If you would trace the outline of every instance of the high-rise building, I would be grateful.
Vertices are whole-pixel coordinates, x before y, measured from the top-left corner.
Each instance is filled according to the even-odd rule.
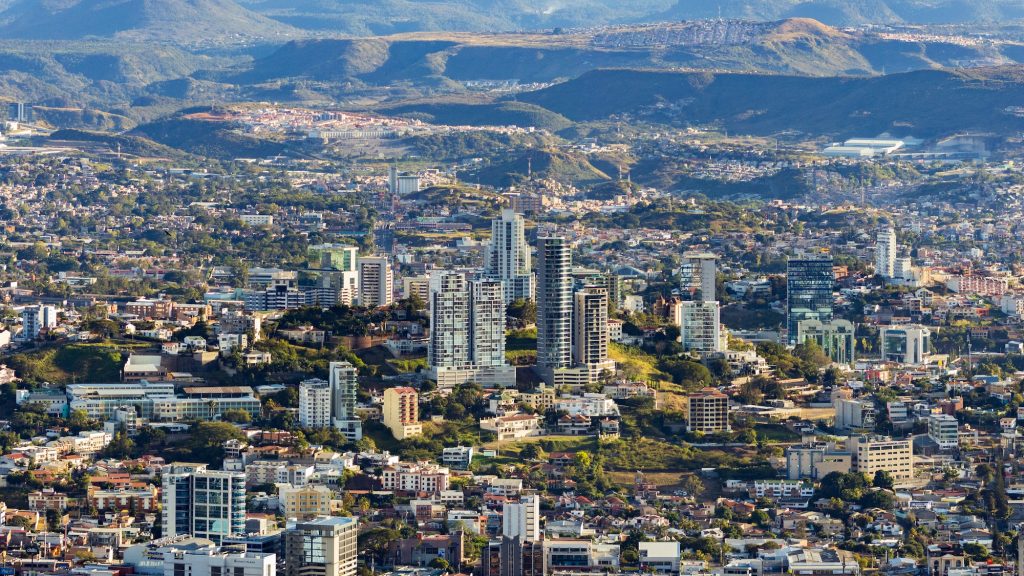
[[[299,403],[298,416],[300,425],[305,428],[327,428],[332,426],[333,396],[331,384],[327,381],[320,379],[310,379],[301,382],[299,386]]]
[[[245,503],[245,474],[239,472],[209,471],[206,464],[174,463],[164,469],[162,490],[163,536],[171,536],[184,534],[208,539],[218,544],[226,537],[244,533],[246,512]]]
[[[940,449],[949,449],[956,448],[959,444],[959,425],[958,420],[954,416],[946,414],[931,414],[928,419],[928,436],[938,445]]]
[[[289,526],[284,537],[285,556],[284,561],[284,576],[355,576],[357,567],[357,551],[358,521],[353,517],[322,517],[314,520],[299,522]]]
[[[396,439],[401,440],[422,434],[422,426],[419,422],[418,392],[410,387],[395,387],[386,389],[383,396],[383,405],[382,409],[384,425],[388,427]]]
[[[722,344],[720,317],[720,302],[695,300],[678,302],[674,307],[675,322],[680,330],[680,339],[684,350],[706,354],[720,352],[725,348]]]
[[[876,238],[875,259],[875,273],[887,279],[891,279],[895,277],[895,267],[897,255],[896,233],[893,227],[889,226],[880,229],[877,234]]]
[[[518,502],[507,502],[503,504],[502,521],[502,536],[509,538],[519,538],[529,541],[535,541],[540,539],[541,532],[540,527],[540,518],[539,497],[535,495],[523,495]]]
[[[705,252],[688,252],[683,255],[683,263],[680,271],[681,275],[681,292],[683,297],[691,300],[708,302],[716,300],[717,255]]]
[[[430,337],[428,343],[428,362],[439,387],[449,388],[465,382],[475,381],[484,385],[509,387],[515,385],[515,368],[507,363],[505,356],[505,307],[502,284],[495,280],[470,280],[462,272],[436,271],[431,274],[429,306],[431,322]]]
[[[608,317],[608,292],[605,288],[593,287],[585,287],[575,293],[573,344],[574,360],[577,366],[584,367],[589,371],[591,381],[596,381],[603,371],[614,372],[615,364],[608,356],[609,344]]]
[[[391,305],[393,301],[393,274],[388,256],[371,256],[358,258],[359,294],[359,304],[364,307],[373,308]]]
[[[324,295],[319,299],[321,303],[325,304],[332,300],[336,303],[346,305],[353,305],[358,298],[359,289],[358,256],[358,248],[353,246],[326,243],[310,246],[308,250],[308,264],[311,271],[319,276],[318,287],[322,290]]]
[[[33,110],[32,106],[22,102],[13,102],[9,104],[8,111],[8,120],[12,122],[29,123],[33,122]]]
[[[523,216],[510,209],[503,209],[500,217],[492,222],[492,235],[485,258],[484,275],[488,278],[500,281],[504,291],[504,300],[506,305],[518,299],[533,299],[535,289],[531,261],[530,249],[525,236]]]
[[[853,323],[847,320],[839,319],[834,319],[830,322],[824,322],[817,320],[806,320],[798,322],[797,333],[797,343],[802,343],[808,340],[814,341],[834,362],[842,364],[853,364],[855,357],[855,327]]]
[[[687,430],[691,432],[714,433],[731,431],[728,413],[728,396],[710,387],[695,393],[689,394],[686,401]]]
[[[56,327],[57,323],[57,310],[54,306],[44,305],[37,305],[33,306],[26,306],[22,312],[22,331],[19,337],[23,340],[28,341],[34,340],[38,338],[44,329],[48,329]]]
[[[329,363],[329,383],[332,395],[332,422],[349,440],[356,441],[362,438],[362,423],[355,411],[356,407],[358,387],[358,371],[352,364],[346,361]]]
[[[328,270],[352,272],[357,272],[358,256],[358,247],[340,244],[325,243],[309,246],[308,251],[308,260],[309,268],[313,270]]]
[[[832,256],[821,254],[789,259],[787,269],[787,320],[788,342],[794,346],[797,342],[799,322],[806,320],[817,320],[823,322],[831,322],[833,318],[833,291],[835,280]]]
[[[537,328],[538,332],[537,351],[537,367],[542,376],[552,379],[554,371],[572,366],[572,322],[573,298],[571,270],[572,262],[572,251],[570,243],[563,237],[543,237],[538,240],[537,255]]]

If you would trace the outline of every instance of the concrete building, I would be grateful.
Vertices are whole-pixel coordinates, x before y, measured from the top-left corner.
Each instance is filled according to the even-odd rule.
[[[450,472],[447,468],[428,463],[399,463],[384,467],[381,472],[381,483],[384,490],[407,492],[422,492],[430,494],[435,494],[449,489]]]
[[[357,549],[358,521],[353,517],[324,517],[313,520],[298,522],[288,527],[284,537],[284,576],[355,576],[357,567]]]
[[[286,518],[305,520],[328,515],[331,511],[331,501],[334,495],[329,487],[322,485],[315,485],[295,486],[283,483],[277,485],[280,508]]]
[[[816,443],[788,446],[785,451],[787,468],[787,476],[788,480],[813,479],[820,479],[832,472],[848,473],[852,465],[852,456],[850,452],[833,444],[825,443]]]
[[[928,419],[928,436],[942,449],[953,449],[957,447],[959,443],[959,425],[957,420],[954,416],[946,414],[931,414]]]
[[[870,400],[859,400],[839,397],[833,399],[833,406],[835,415],[834,425],[837,429],[845,431],[860,429],[873,429],[876,422],[875,404]]]
[[[686,252],[683,256],[683,263],[680,270],[681,280],[681,294],[686,299],[701,302],[717,301],[716,291],[717,255],[704,252]]]
[[[574,360],[576,365],[587,369],[591,381],[597,381],[603,372],[614,373],[616,364],[608,358],[609,342],[608,319],[608,291],[604,288],[586,287],[575,293],[573,342]]]
[[[807,256],[790,258],[787,265],[787,324],[789,345],[797,344],[799,322],[807,320],[817,320],[824,323],[831,322],[833,318],[833,291],[835,280],[832,256],[823,254],[815,254]]]
[[[896,272],[895,268],[897,255],[896,233],[892,227],[888,226],[879,230],[876,237],[875,258],[875,270],[876,274],[888,280],[896,277]]]
[[[407,387],[386,388],[383,399],[383,422],[391,431],[394,437],[399,440],[420,435],[422,434],[422,426],[419,422],[418,394],[415,389]]]
[[[502,513],[502,536],[508,538],[518,538],[525,541],[538,541],[541,535],[540,522],[541,515],[539,497],[535,495],[524,495],[516,502],[504,502]]]
[[[346,361],[329,363],[329,382],[331,390],[333,406],[332,411],[332,425],[337,428],[351,441],[357,441],[362,438],[362,422],[356,412],[356,408],[358,388],[358,371],[352,364]]]
[[[163,576],[277,576],[277,558],[275,554],[244,552],[238,552],[213,546],[192,547],[187,545],[172,547],[163,551]]]
[[[525,236],[524,218],[511,209],[503,209],[500,217],[492,222],[492,234],[485,257],[484,274],[487,278],[501,282],[506,305],[516,300],[525,299],[530,300],[534,299],[535,288],[534,275],[532,270],[530,249]]]
[[[639,547],[639,563],[642,571],[658,574],[678,575],[680,573],[681,543],[677,541],[668,541],[664,542],[640,542]]]
[[[674,307],[674,320],[680,330],[680,339],[684,350],[706,354],[722,352],[725,347],[722,342],[720,319],[720,306],[718,301],[684,301],[676,303]]]
[[[847,448],[852,454],[852,464],[851,471],[866,474],[869,478],[873,478],[875,472],[882,470],[889,472],[895,481],[907,481],[913,479],[914,465],[911,439],[895,440],[889,437],[871,436],[851,436],[847,441]]]
[[[465,274],[459,272],[439,271],[431,274],[429,307],[431,322],[430,336],[428,342],[428,362],[439,387],[448,388],[467,382],[477,382],[485,386],[512,387],[515,383],[515,368],[508,364],[505,357],[505,305],[500,282],[493,280],[468,280]]]
[[[808,340],[814,341],[835,363],[853,365],[855,358],[855,327],[852,322],[842,319],[834,319],[829,322],[823,322],[819,320],[806,320],[798,322],[797,331],[797,342],[802,343]]]
[[[358,261],[359,291],[358,301],[361,306],[372,308],[387,306],[393,303],[393,273],[389,258],[385,256],[372,256],[368,257],[360,257]]]
[[[22,331],[20,334],[20,339],[26,341],[31,341],[39,338],[43,331],[51,329],[57,326],[57,311],[56,307],[47,305],[37,305],[35,306],[28,306],[24,308],[21,315],[22,319]]]
[[[552,383],[555,370],[571,367],[572,361],[572,321],[573,301],[571,272],[572,260],[572,251],[570,243],[563,237],[543,237],[538,240],[537,285],[537,320],[538,338],[537,369],[541,376],[548,379],[548,383]]]
[[[208,539],[218,544],[226,537],[244,533],[246,509],[245,476],[242,472],[210,471],[205,464],[175,463],[163,469],[162,500],[163,536],[186,534]]]
[[[880,327],[880,340],[881,360],[914,365],[925,364],[930,352],[930,338],[931,332],[929,328],[917,325],[894,325]]]
[[[301,382],[299,386],[299,399],[298,416],[300,425],[305,428],[327,428],[332,426],[332,411],[333,407],[332,388],[329,382],[321,379],[310,379]]]
[[[731,431],[728,412],[728,396],[710,387],[695,393],[689,394],[686,399],[687,431],[691,432],[714,433]]]

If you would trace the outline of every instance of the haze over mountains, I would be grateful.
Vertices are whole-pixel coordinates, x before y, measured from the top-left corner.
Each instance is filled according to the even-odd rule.
[[[838,26],[874,23],[939,23],[1000,22],[1024,17],[1024,4],[1016,0],[629,0],[441,0],[430,2],[407,0],[178,0],[4,0],[0,2],[0,38],[47,39],[117,38],[181,43],[271,41],[310,33],[364,36],[423,31],[466,31],[485,32],[595,26],[722,17],[767,20],[803,17]]]

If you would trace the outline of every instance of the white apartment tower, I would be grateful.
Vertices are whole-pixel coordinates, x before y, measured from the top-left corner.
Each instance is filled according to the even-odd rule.
[[[393,303],[393,274],[388,256],[372,256],[370,257],[360,257],[358,262],[359,268],[359,304],[364,307],[373,308],[387,306]]]
[[[515,385],[515,368],[507,364],[505,356],[505,303],[501,282],[494,280],[470,280],[462,272],[438,271],[431,274],[429,306],[431,322],[430,336],[428,344],[428,361],[438,385],[443,388],[453,387],[461,383],[473,381],[486,385],[507,387]]]
[[[299,405],[298,416],[300,425],[305,428],[329,428],[332,424],[332,411],[333,407],[332,388],[329,382],[321,379],[309,379],[300,383],[299,390]]]
[[[526,241],[523,216],[510,209],[503,209],[500,217],[492,222],[492,234],[485,258],[484,273],[486,277],[500,281],[504,290],[505,305],[519,299],[533,299],[535,288],[531,260],[530,248]]]
[[[518,502],[507,502],[503,504],[502,521],[502,536],[511,539],[519,538],[524,541],[536,541],[540,539],[540,518],[539,497],[535,495],[523,495]]]
[[[572,250],[569,241],[562,237],[543,237],[538,240],[537,253],[537,327],[538,333],[537,368],[543,377],[552,378],[556,370],[570,367],[572,363],[572,326],[573,296],[571,271],[572,261]]]
[[[705,354],[723,351],[720,322],[720,306],[718,301],[682,301],[675,308],[675,322],[680,330],[680,340],[685,350]]]
[[[897,255],[896,233],[892,226],[883,228],[878,231],[876,239],[875,258],[875,266],[876,274],[888,279],[895,278],[895,271]]]
[[[20,337],[22,340],[29,341],[37,339],[43,330],[56,327],[57,323],[57,310],[54,306],[42,305],[26,306],[22,312],[22,330]]]
[[[358,387],[358,376],[357,369],[350,363],[346,361],[331,362],[329,366],[329,384],[332,396],[332,425],[337,428],[350,440],[356,441],[362,439],[362,424],[355,412]]]

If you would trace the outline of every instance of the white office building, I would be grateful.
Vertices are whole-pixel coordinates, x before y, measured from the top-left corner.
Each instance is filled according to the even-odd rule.
[[[893,325],[880,327],[880,338],[881,360],[886,361],[915,365],[925,364],[930,354],[930,328],[918,325]]]
[[[952,449],[957,447],[959,443],[959,427],[957,419],[953,416],[946,414],[931,414],[928,419],[928,436],[932,440],[942,449]]]
[[[214,546],[194,547],[190,546],[168,547],[163,552],[163,576],[277,576],[277,556],[272,553],[236,552]]]

